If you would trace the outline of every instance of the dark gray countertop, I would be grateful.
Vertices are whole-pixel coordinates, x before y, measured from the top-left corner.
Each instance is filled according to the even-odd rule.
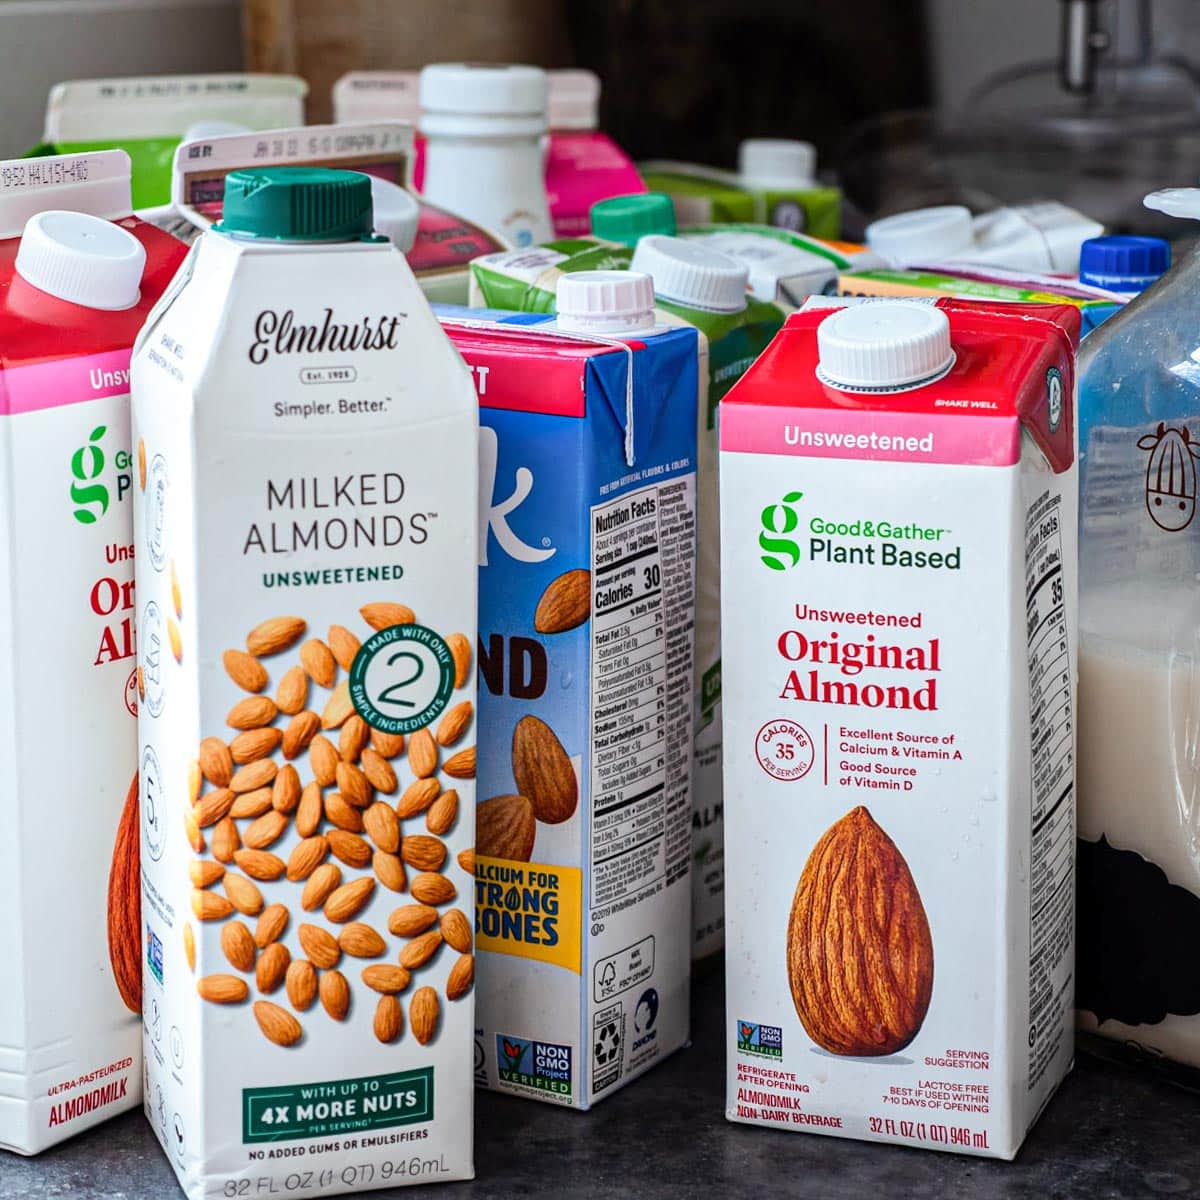
[[[1161,1197],[1200,1197],[1200,1098],[1144,1076],[1083,1055],[1013,1164],[731,1125],[723,1117],[722,993],[719,979],[711,977],[695,985],[692,1046],[586,1114],[479,1092],[475,1182],[376,1192],[372,1196],[457,1200],[558,1195],[576,1200],[697,1196],[840,1200],[952,1197],[956,1200],[1145,1200]],[[129,1113],[33,1160],[0,1154],[0,1198],[7,1200],[86,1196],[90,1200],[173,1200],[180,1195],[171,1170],[140,1113]]]

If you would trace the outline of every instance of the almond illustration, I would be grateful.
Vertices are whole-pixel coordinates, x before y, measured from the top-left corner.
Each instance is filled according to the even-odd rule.
[[[581,625],[589,619],[591,612],[591,575],[589,570],[577,569],[566,572],[551,581],[544,591],[535,610],[534,625],[536,632],[544,634],[554,634],[568,631]]]
[[[251,792],[236,795],[229,814],[234,820],[251,819],[261,816],[272,809],[273,787],[263,787]]]
[[[269,994],[277,990],[283,983],[290,968],[291,960],[290,951],[280,942],[272,942],[259,954],[256,966],[256,987],[261,994]]]
[[[448,911],[441,917],[440,928],[444,940],[455,950],[463,954],[467,953],[471,950],[472,942],[472,931],[470,923],[465,915],[461,910],[456,908]]]
[[[194,809],[188,806],[183,813],[183,827],[188,843],[195,853],[204,853],[206,846],[205,840],[195,816]]]
[[[262,622],[247,635],[246,648],[249,653],[258,657],[274,655],[290,648],[303,637],[307,627],[306,622],[299,617],[283,616],[268,619]]]
[[[192,911],[200,921],[224,920],[234,912],[234,905],[225,897],[210,891],[197,889],[192,891],[191,900]]]
[[[212,1003],[225,1004],[239,1003],[248,998],[249,988],[245,981],[237,976],[226,974],[215,974],[199,978],[196,987],[197,993],[204,999]]]
[[[135,773],[128,789],[115,838],[108,883],[108,916],[107,931],[110,960],[116,985],[124,1003],[132,1012],[140,1013],[142,1005],[140,842],[139,777]]]
[[[432,776],[437,769],[438,761],[438,747],[433,736],[428,729],[420,729],[409,737],[407,754],[409,765],[414,775],[419,779]]]
[[[227,714],[226,723],[232,728],[240,730],[252,729],[268,725],[275,720],[279,710],[273,700],[265,696],[248,696],[234,705]]]
[[[204,779],[198,759],[189,762],[187,776],[189,800],[193,804],[198,800],[202,790]]]
[[[920,1030],[930,1002],[933,980],[933,950],[928,922],[916,885],[903,855],[865,807],[857,807],[831,826],[811,851],[794,895],[787,933],[787,971],[797,1015],[812,1040],[830,1053],[852,1056],[880,1056],[895,1053],[910,1043]]]
[[[229,863],[235,861],[234,857],[241,844],[236,824],[231,817],[226,816],[215,825],[212,834],[211,851],[214,858],[223,863]]]
[[[502,795],[485,801],[476,807],[476,851],[480,855],[520,862],[529,862],[532,855],[536,831],[536,822],[533,807],[528,799],[520,795]]]
[[[241,689],[250,693],[261,693],[266,687],[269,680],[267,670],[258,659],[243,650],[230,649],[223,652],[222,661],[227,675]]]
[[[365,907],[374,891],[376,881],[370,876],[363,876],[334,890],[327,899],[323,909],[326,919],[334,923],[341,923],[349,921]]]
[[[401,892],[405,890],[407,882],[405,867],[397,854],[376,850],[372,857],[372,866],[376,876],[382,885],[392,891]]]
[[[380,996],[374,1016],[373,1027],[375,1035],[380,1042],[388,1044],[400,1037],[403,1027],[403,1016],[401,1006],[395,995],[386,994]]]
[[[395,734],[376,729],[371,729],[371,743],[374,750],[384,758],[394,758],[403,752],[405,745],[405,739],[403,734]]]
[[[399,962],[401,966],[411,971],[423,966],[436,954],[443,942],[443,936],[439,929],[433,929],[412,939],[404,946],[399,955]]]
[[[557,824],[569,820],[575,813],[578,803],[578,784],[571,761],[552,729],[537,717],[528,714],[519,720],[514,730],[512,741],[512,767],[514,780],[520,793],[531,802],[536,819],[548,824]]]
[[[322,973],[319,982],[319,997],[322,1005],[326,1012],[333,1020],[341,1021],[346,1018],[350,1005],[350,991],[347,979],[340,971],[332,970]]]
[[[233,859],[246,875],[259,881],[268,882],[279,879],[285,872],[286,865],[280,857],[268,851],[242,847],[233,852]]]
[[[278,812],[288,814],[294,812],[298,806],[302,795],[302,787],[299,774],[293,765],[286,763],[278,772],[272,787],[272,805]]]
[[[309,747],[309,763],[316,783],[323,787],[331,786],[335,783],[337,766],[341,760],[336,748],[330,740],[322,734],[318,734],[311,739]]]
[[[425,1045],[435,1037],[438,1025],[440,1008],[437,992],[431,986],[423,986],[415,992],[410,1003],[409,1012],[409,1022],[414,1036],[420,1045]]]
[[[171,560],[169,566],[169,581],[173,607],[176,617],[182,618],[182,590],[175,561]]]
[[[410,893],[418,903],[434,906],[444,904],[456,898],[457,890],[451,881],[442,874],[427,872],[415,876],[411,882]]]
[[[373,789],[365,774],[353,762],[339,761],[335,768],[335,783],[345,799],[356,807],[365,808],[373,801]]]
[[[395,854],[400,846],[400,824],[395,812],[391,805],[381,801],[377,801],[369,806],[362,814],[363,825],[368,836],[378,849],[386,853]]]
[[[323,803],[320,785],[314,781],[306,785],[302,790],[300,799],[295,815],[296,832],[302,837],[309,837],[314,835],[320,827],[323,814]]]
[[[272,784],[279,767],[272,759],[264,759],[241,766],[235,773],[229,784],[229,789],[236,793],[248,792]]]
[[[373,964],[363,969],[361,976],[364,983],[373,990],[385,994],[399,994],[408,988],[411,978],[410,974],[404,967],[388,964]]]
[[[290,915],[288,908],[279,902],[266,907],[259,917],[253,937],[257,947],[262,948],[282,937],[289,923]]]
[[[360,752],[360,766],[369,783],[378,791],[388,795],[392,794],[397,790],[398,780],[394,769],[382,753],[371,747],[363,747]],[[371,736],[373,742],[377,731],[372,731]]]
[[[289,1047],[300,1041],[303,1035],[303,1029],[297,1020],[282,1007],[269,1001],[260,1000],[254,1003],[253,1010],[256,1021],[261,1031],[271,1042],[284,1047]]]
[[[323,863],[314,870],[306,883],[301,896],[301,907],[306,911],[315,911],[323,907],[326,899],[341,883],[342,873],[339,867],[331,863]]]
[[[205,888],[220,880],[225,872],[224,866],[214,861],[197,859],[189,863],[189,877],[194,887],[199,888]]]
[[[316,835],[301,840],[295,844],[287,862],[287,877],[289,881],[296,882],[308,880],[328,854],[328,841],[323,835]]]
[[[336,967],[341,957],[341,950],[332,934],[317,926],[309,924],[301,924],[298,929],[298,937],[302,948],[313,965],[322,969],[327,969]]]
[[[308,709],[294,715],[283,731],[282,751],[286,759],[292,760],[308,748],[320,729],[320,717]]]
[[[436,837],[425,835],[410,835],[403,838],[400,849],[400,854],[404,863],[418,871],[429,872],[440,871],[445,861],[447,852],[443,843]]]
[[[168,639],[174,659],[181,664],[183,654],[182,635],[179,626],[174,617],[168,617],[167,624]]]
[[[283,835],[289,824],[288,816],[271,808],[242,831],[242,838],[244,845],[252,849],[265,849],[273,844]]]
[[[307,1011],[316,1001],[319,985],[316,968],[312,962],[302,959],[291,961],[285,976],[285,988],[289,1001],[297,1011]]]
[[[226,923],[222,928],[220,938],[222,950],[230,964],[236,971],[245,972],[254,971],[257,949],[254,938],[245,924],[237,920]]]
[[[427,904],[409,904],[396,909],[389,915],[388,926],[389,930],[394,936],[410,938],[425,932],[438,922],[438,910]]]
[[[381,630],[392,626],[411,624],[415,622],[415,615],[412,609],[402,604],[386,602],[365,604],[359,611],[364,620],[375,630]]]
[[[470,672],[472,655],[470,640],[461,633],[455,633],[448,636],[445,640],[451,652],[455,665],[455,676],[454,685],[456,689],[464,686],[468,680]]]
[[[473,746],[457,752],[445,760],[443,764],[443,772],[448,776],[458,779],[474,779],[476,774],[476,748]]]
[[[309,685],[309,677],[302,667],[294,666],[285,672],[278,685],[275,702],[279,711],[287,715],[295,715],[305,709],[308,697]]]
[[[334,856],[347,866],[358,869],[364,868],[371,863],[373,852],[369,843],[358,834],[334,828],[327,833],[330,849]]]
[[[229,900],[236,909],[245,915],[256,916],[261,912],[264,906],[264,901],[260,890],[253,882],[244,876],[228,870],[222,880],[222,885]]]
[[[200,828],[206,828],[216,824],[228,815],[235,798],[234,792],[227,788],[218,788],[203,795],[192,810],[194,818]]]
[[[331,689],[335,681],[337,670],[337,662],[330,647],[319,638],[313,637],[303,643],[299,652],[300,663],[312,680],[320,686]]]
[[[462,953],[455,962],[448,975],[445,987],[446,998],[451,1001],[455,1001],[468,994],[473,984],[474,972],[474,955],[469,953]]]
[[[465,700],[451,707],[443,714],[436,728],[435,739],[440,746],[449,747],[459,741],[470,725],[474,712],[474,707],[471,701]]]
[[[349,686],[348,681],[342,681],[330,695],[321,716],[322,728],[328,731],[339,727],[355,712],[349,693]]]
[[[385,941],[373,927],[363,922],[350,922],[339,931],[337,939],[342,952],[350,957],[363,958],[375,958],[384,954],[387,948]]]
[[[425,815],[426,827],[431,834],[444,835],[452,828],[457,818],[459,803],[458,793],[453,788],[442,793],[427,810]]]
[[[139,437],[137,445],[137,457],[138,465],[139,485],[140,491],[145,491],[147,476],[147,458],[144,440]]]
[[[263,758],[273,753],[282,741],[282,731],[274,727],[268,726],[245,731],[235,736],[230,743],[230,750],[234,763],[241,765]]]
[[[356,713],[349,717],[341,727],[338,743],[338,751],[344,762],[353,763],[358,761],[369,740],[370,730],[363,718]]]
[[[324,805],[326,819],[340,830],[356,834],[361,833],[364,828],[362,812],[347,802],[340,792],[330,792],[325,798]]]
[[[403,793],[396,805],[397,816],[403,820],[417,816],[426,811],[439,795],[441,789],[436,779],[429,778],[415,780]]]
[[[339,666],[348,671],[352,666],[361,644],[358,638],[342,625],[333,625],[329,628],[327,641],[331,651]]]
[[[234,768],[231,752],[225,742],[215,737],[207,737],[200,743],[198,760],[204,777],[215,787],[227,787],[232,779]]]
[[[194,972],[196,960],[195,940],[194,929],[190,923],[185,923],[183,927],[183,938],[185,959],[190,970]]]
[[[475,851],[473,847],[460,851],[457,857],[457,861],[461,869],[469,875],[473,876],[475,873]]]

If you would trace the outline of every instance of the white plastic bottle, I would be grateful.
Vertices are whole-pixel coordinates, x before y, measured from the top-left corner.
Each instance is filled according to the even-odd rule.
[[[519,247],[551,240],[552,230],[543,178],[542,137],[548,132],[546,73],[537,67],[510,65],[436,64],[423,69],[420,81],[421,131],[427,139],[423,195],[433,203],[451,209],[495,231]]]

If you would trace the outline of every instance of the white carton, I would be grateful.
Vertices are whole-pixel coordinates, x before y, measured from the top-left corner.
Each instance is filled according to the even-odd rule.
[[[323,1195],[472,1175],[473,1013],[472,777],[447,778],[442,759],[474,744],[472,649],[476,625],[477,409],[469,378],[441,331],[401,254],[370,235],[369,183],[353,173],[278,168],[230,175],[222,225],[198,239],[174,289],[143,330],[133,365],[135,439],[144,474],[137,515],[142,722],[144,910],[150,942],[145,988],[158,1019],[147,1029],[147,1114],[189,1197]]]
[[[184,255],[183,245],[130,216],[130,163],[122,151],[0,162],[0,576],[0,746],[0,957],[4,964],[0,1003],[0,1147],[32,1154],[137,1104],[141,1093],[136,838],[136,736],[132,497],[134,477],[129,442],[129,358],[137,330]],[[44,238],[81,225],[88,236],[133,252],[114,307],[87,307],[63,295],[103,301],[105,263],[71,256],[66,244],[40,245],[62,270],[54,283],[37,271],[48,259],[19,258],[22,230],[32,218]],[[119,827],[114,892],[105,900]],[[51,210],[57,214],[48,225],[36,216]],[[138,280],[138,245],[146,265]],[[120,219],[116,229],[96,218]]]
[[[727,1113],[731,1120],[1010,1159],[1072,1061],[1076,604],[1076,480],[1072,389],[1078,314],[1065,306],[976,306],[943,300],[937,305],[885,302],[797,313],[721,407],[721,461],[727,873]]]

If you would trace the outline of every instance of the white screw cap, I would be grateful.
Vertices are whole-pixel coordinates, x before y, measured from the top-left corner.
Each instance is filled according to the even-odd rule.
[[[124,310],[138,303],[146,256],[144,246],[128,231],[102,218],[72,211],[49,210],[32,216],[24,227],[15,261],[16,272],[33,287],[64,301],[99,310]]]
[[[601,271],[597,270],[563,274],[558,281],[556,292],[557,328],[566,332],[601,335],[621,334],[648,330],[654,327],[654,284],[648,275],[633,271]]]
[[[843,308],[826,317],[816,328],[819,355],[818,378],[833,387],[850,390],[886,390],[917,386],[935,378],[952,366],[955,357],[951,344],[949,322],[944,312],[931,305],[899,301],[880,301]]]
[[[593,71],[582,69],[565,69],[548,71],[548,115],[549,125],[552,130],[595,130],[598,126],[598,109],[601,86],[599,78]]]
[[[940,261],[961,255],[972,247],[975,238],[970,210],[961,205],[944,205],[913,210],[880,219],[867,226],[865,236],[870,247],[900,265]]]
[[[485,116],[545,116],[547,101],[547,75],[541,68],[519,65],[435,64],[425,67],[420,74],[419,89],[421,109],[425,112]]]
[[[663,235],[649,235],[638,240],[630,266],[632,270],[645,273],[652,278],[655,295],[660,299],[683,306],[711,312],[734,313],[746,309],[749,272],[745,265],[701,242]]]
[[[374,229],[376,233],[389,239],[405,255],[415,242],[420,214],[418,201],[405,189],[394,183],[372,175],[370,179],[372,199]]]
[[[740,144],[738,153],[739,175],[745,180],[761,187],[780,190],[801,189],[814,186],[817,157],[815,145],[805,141],[784,139],[756,138],[743,140]]]

